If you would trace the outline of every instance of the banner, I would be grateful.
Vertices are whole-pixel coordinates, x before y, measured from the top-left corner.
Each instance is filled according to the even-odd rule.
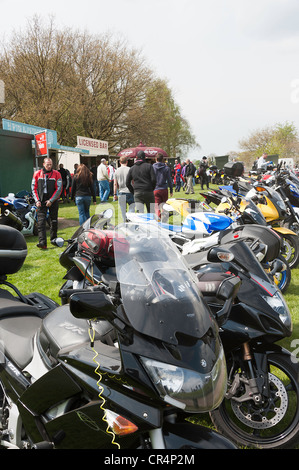
[[[36,156],[44,156],[44,157],[48,156],[47,139],[47,135],[46,131],[45,131],[35,134],[35,152]]]

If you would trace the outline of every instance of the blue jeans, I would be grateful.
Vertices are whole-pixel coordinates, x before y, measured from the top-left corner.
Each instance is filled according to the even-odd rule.
[[[131,193],[119,192],[118,195],[118,200],[122,215],[123,221],[125,222],[126,220],[127,204],[129,205],[129,209],[128,212],[135,212],[135,210],[134,195]]]
[[[79,214],[79,224],[82,225],[90,216],[90,210],[89,212],[91,201],[91,196],[85,195],[87,196],[76,196],[75,199]]]
[[[110,188],[109,181],[107,180],[100,180],[99,183],[99,193],[101,201],[102,202],[107,202],[110,194]]]

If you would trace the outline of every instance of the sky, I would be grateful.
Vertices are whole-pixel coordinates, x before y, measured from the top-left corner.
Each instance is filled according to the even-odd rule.
[[[182,116],[187,120],[200,148],[189,152],[191,158],[200,158],[204,155],[224,155],[232,151],[240,152],[239,142],[257,130],[280,123],[293,123],[299,131],[299,0],[96,0],[53,0],[46,2],[31,0],[0,0],[0,40],[8,40],[15,31],[25,30],[30,19],[36,14],[45,20],[54,14],[56,27],[87,31],[92,34],[112,33],[126,38],[129,46],[139,49],[146,62],[159,78],[167,80],[176,102],[180,107]]]

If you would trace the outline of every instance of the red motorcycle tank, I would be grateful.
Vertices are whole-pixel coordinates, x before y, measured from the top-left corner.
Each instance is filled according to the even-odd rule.
[[[103,261],[103,259],[110,260],[110,261],[114,260],[114,248],[113,241],[116,235],[114,231],[110,230],[101,230],[93,228],[83,232],[78,238],[78,246],[79,250],[89,253],[90,255],[100,257]],[[124,253],[127,253],[129,249],[128,245],[125,239],[118,236],[117,235],[118,243],[123,246]]]

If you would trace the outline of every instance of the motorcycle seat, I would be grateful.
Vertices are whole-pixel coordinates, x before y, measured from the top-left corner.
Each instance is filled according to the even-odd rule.
[[[42,320],[35,315],[25,314],[23,310],[22,315],[13,315],[15,316],[8,315],[1,318],[0,325],[0,333],[1,341],[5,347],[4,354],[11,359],[14,364],[22,370],[26,366],[27,366],[32,359],[34,350],[33,339],[41,324]]]
[[[8,291],[3,298],[2,294],[0,297],[0,320],[10,317],[38,316],[36,317],[40,317],[39,311],[36,307],[26,304],[17,298],[11,295]]]

